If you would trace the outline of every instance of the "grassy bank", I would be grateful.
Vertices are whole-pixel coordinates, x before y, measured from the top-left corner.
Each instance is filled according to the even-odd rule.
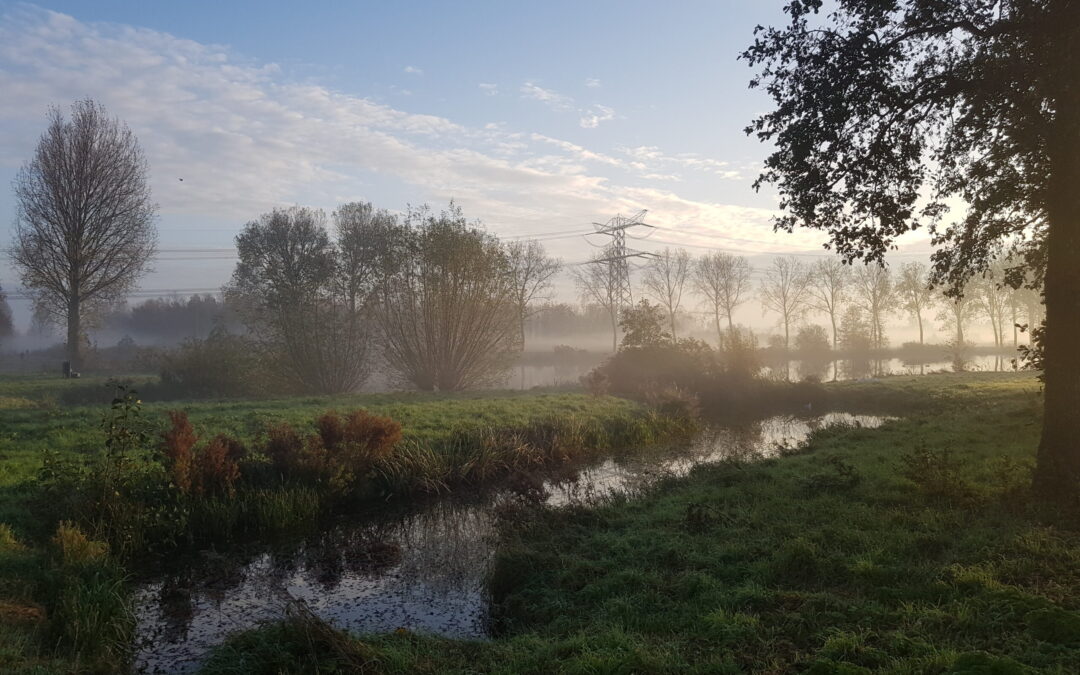
[[[288,423],[301,431],[310,430],[314,419],[327,410],[349,411],[360,408],[393,418],[402,425],[404,446],[449,446],[465,435],[495,428],[525,428],[550,419],[573,419],[585,424],[640,419],[641,406],[615,397],[593,397],[582,394],[540,394],[529,392],[473,392],[456,394],[402,393],[283,398],[277,399],[148,403],[142,406],[142,418],[148,422],[150,435],[160,434],[166,427],[168,410],[185,410],[199,434],[206,437],[221,433],[245,440],[255,439],[271,424]],[[75,458],[98,452],[102,444],[101,421],[107,405],[62,406],[55,401],[69,381],[60,378],[16,377],[0,379],[0,521],[12,525],[19,534],[26,534],[31,525],[20,486],[34,479],[45,450],[59,453],[62,457]],[[105,379],[93,385],[108,393]]]
[[[1027,492],[1039,429],[1038,383],[1029,375],[896,377],[879,383],[844,383],[831,389],[837,398],[900,407],[906,416],[877,430],[835,429],[816,433],[801,452],[759,463],[704,466],[686,478],[662,483],[642,498],[571,511],[536,512],[511,522],[491,580],[500,634],[490,643],[464,643],[405,634],[347,641],[298,620],[235,638],[205,667],[208,673],[327,671],[360,658],[376,672],[635,672],[1004,673],[1080,671],[1080,539],[1074,514],[1043,513]]]
[[[102,428],[103,405],[69,407],[56,404],[55,391],[66,383],[22,378],[0,382],[0,601],[0,671],[33,672],[109,671],[119,663],[116,648],[131,625],[123,600],[123,570],[149,551],[212,544],[227,550],[234,536],[251,536],[310,523],[338,508],[366,508],[363,501],[481,484],[516,471],[529,471],[594,453],[653,443],[687,430],[685,423],[658,416],[635,403],[618,398],[568,394],[507,393],[370,395],[217,402],[176,402],[120,407],[125,422],[108,435]],[[244,458],[225,489],[185,492],[157,445],[170,424],[166,411],[184,409],[204,444],[224,434],[245,445]],[[401,424],[401,436],[389,454],[361,462],[363,475],[349,475],[347,484],[339,470],[314,463],[326,447],[310,445],[319,433],[314,420],[331,409],[346,413],[361,408]],[[296,441],[287,457],[305,477],[275,470],[275,458],[267,454],[268,427],[289,425]],[[110,548],[86,541],[95,554],[77,564],[69,562],[62,545],[51,540],[59,520],[77,521],[65,536],[111,542]],[[122,459],[105,460],[117,442],[125,447]]]

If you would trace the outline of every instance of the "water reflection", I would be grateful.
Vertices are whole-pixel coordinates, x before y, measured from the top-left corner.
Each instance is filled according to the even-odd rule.
[[[899,375],[923,375],[931,373],[957,372],[958,367],[954,361],[915,361],[898,358],[878,359],[867,357],[829,361],[791,360],[790,371],[794,379],[815,378],[822,381],[853,380]],[[1014,370],[1014,359],[1008,356],[989,354],[980,354],[963,358],[962,370],[980,372],[1000,372]],[[785,367],[782,363],[765,366],[763,374],[768,377],[784,377]]]
[[[818,378],[822,381],[841,380],[853,380],[894,375],[919,375],[938,372],[954,372],[958,366],[951,360],[932,360],[893,358],[873,358],[869,355],[857,358],[847,358],[834,361],[827,359],[792,359],[788,365],[782,361],[766,364],[764,375],[783,378],[787,366],[792,379]],[[525,365],[514,368],[505,381],[504,386],[523,390],[540,387],[575,385],[594,365],[571,364],[558,366],[546,365]],[[998,354],[976,354],[964,357],[963,368],[970,371],[1008,371],[1014,369],[1014,356]]]
[[[685,475],[697,464],[722,460],[766,457],[802,442],[812,430],[833,424],[878,427],[884,418],[835,413],[807,418],[780,416],[736,426],[713,426],[682,447],[612,458],[550,476],[545,481],[517,479],[509,490],[466,503],[451,498],[429,503],[408,512],[368,514],[340,522],[325,531],[281,549],[263,551],[242,561],[208,553],[181,571],[142,585],[136,592],[137,636],[136,668],[142,672],[192,672],[208,651],[231,633],[282,617],[288,597],[304,601],[318,616],[354,633],[379,633],[401,629],[467,639],[481,639],[487,635],[488,607],[484,583],[496,542],[493,506],[512,496],[526,495],[553,506],[588,502],[617,492],[637,490],[660,477]]]

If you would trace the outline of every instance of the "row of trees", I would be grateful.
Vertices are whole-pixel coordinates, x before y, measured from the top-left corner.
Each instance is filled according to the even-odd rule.
[[[824,258],[808,264],[794,257],[775,257],[767,267],[756,272],[745,258],[722,252],[709,253],[695,259],[686,250],[666,248],[647,263],[641,281],[642,291],[665,310],[670,334],[678,339],[678,317],[690,295],[695,293],[715,329],[718,345],[736,335],[735,314],[740,307],[756,298],[764,310],[777,314],[785,348],[790,348],[793,333],[812,312],[828,317],[833,348],[839,348],[846,334],[864,327],[872,349],[887,347],[886,320],[897,314],[906,314],[918,325],[920,345],[925,342],[926,322],[933,316],[954,335],[957,345],[965,343],[965,328],[981,316],[990,323],[996,347],[1005,347],[1010,326],[1014,346],[1019,342],[1017,325],[1036,326],[1042,319],[1042,295],[1026,283],[1014,288],[1005,278],[1015,266],[1005,263],[995,264],[983,275],[967,283],[957,295],[933,288],[929,267],[919,262],[901,264],[898,274],[878,264],[848,266],[836,258]],[[620,308],[615,279],[596,261],[574,276],[583,299],[605,308],[614,323]]]
[[[504,243],[465,217],[455,205],[437,214],[427,207],[411,208],[402,219],[366,203],[344,204],[327,217],[323,211],[305,208],[278,209],[247,224],[236,240],[239,260],[225,294],[266,356],[289,381],[308,391],[337,392],[353,390],[363,383],[376,365],[399,383],[425,390],[457,390],[501,381],[523,344],[524,324],[561,265],[536,241]]]

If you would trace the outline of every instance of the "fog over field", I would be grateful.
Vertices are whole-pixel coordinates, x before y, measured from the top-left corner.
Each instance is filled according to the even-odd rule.
[[[0,671],[35,675],[309,673],[906,673],[1014,675],[1080,671],[1080,0],[679,0],[392,2],[0,0],[0,574]]]

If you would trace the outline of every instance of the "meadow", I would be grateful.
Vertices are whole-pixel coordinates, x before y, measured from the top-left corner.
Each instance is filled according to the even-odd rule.
[[[204,673],[348,671],[388,672],[615,673],[736,672],[889,673],[1068,673],[1080,671],[1080,537],[1075,513],[1047,512],[1028,491],[1042,408],[1039,384],[1031,374],[940,375],[832,385],[830,389],[845,399],[886,403],[903,416],[879,429],[831,428],[815,433],[805,445],[781,457],[755,462],[728,462],[698,468],[687,478],[662,481],[645,494],[577,509],[531,510],[510,516],[490,584],[497,617],[497,637],[489,642],[458,642],[410,634],[346,637],[300,611],[283,624],[232,638],[205,667]]]

